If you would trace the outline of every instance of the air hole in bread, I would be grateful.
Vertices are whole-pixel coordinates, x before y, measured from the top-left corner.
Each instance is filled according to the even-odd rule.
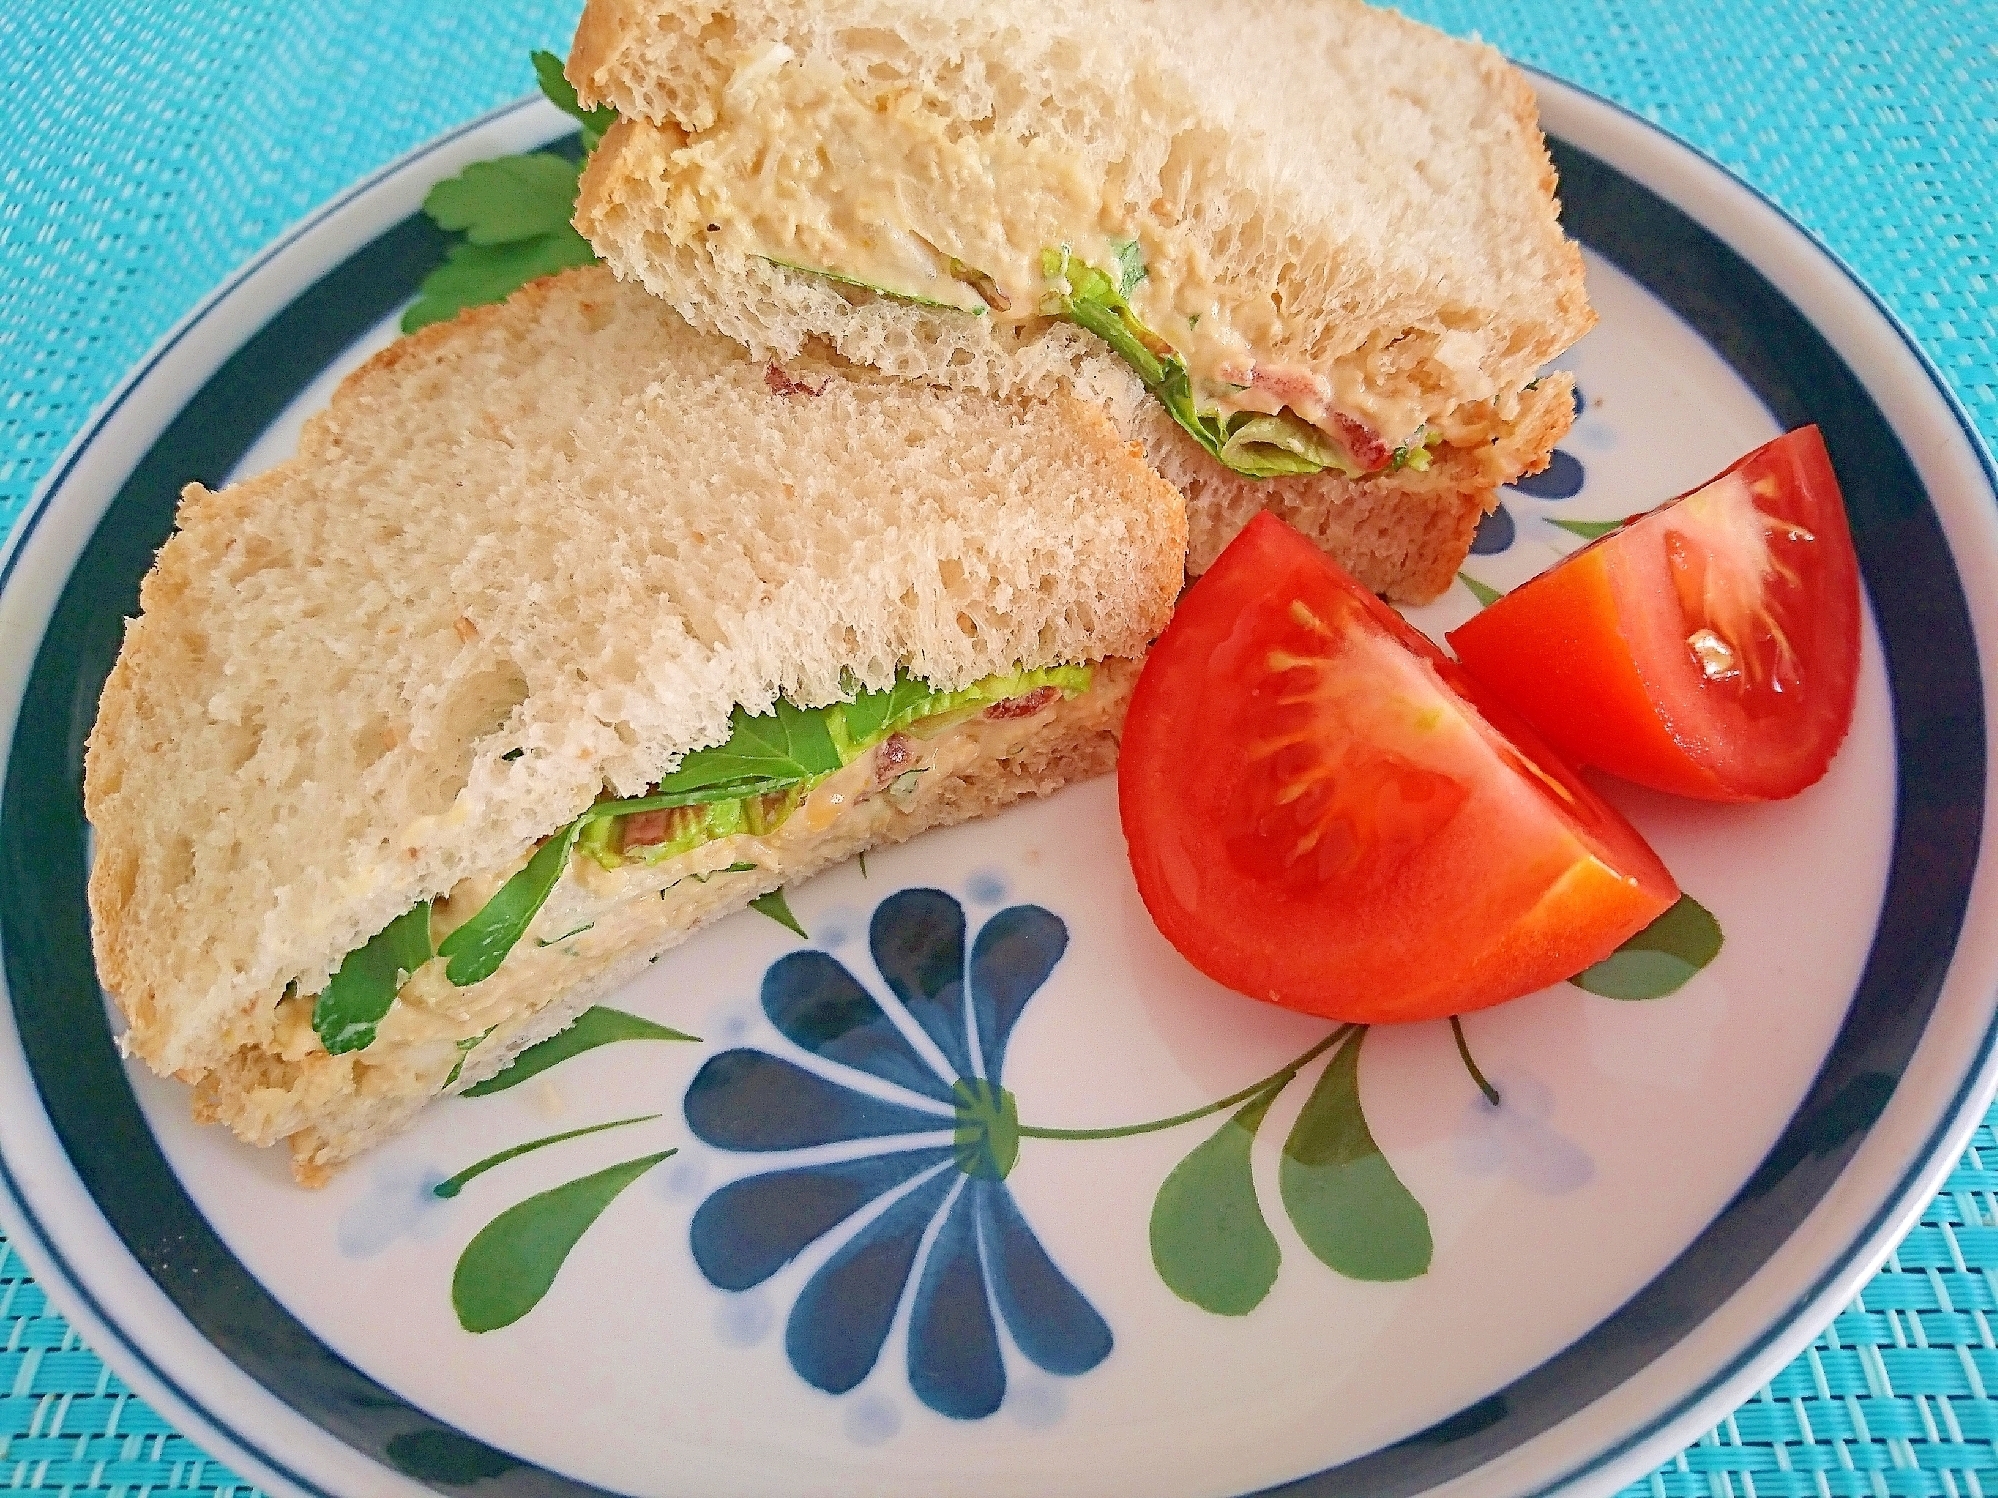
[[[511,660],[502,658],[454,683],[434,711],[422,714],[410,734],[411,745],[420,748],[423,761],[407,770],[415,787],[411,809],[419,815],[440,813],[451,805],[465,785],[475,758],[495,735],[507,736],[509,745],[517,735],[503,735],[515,711],[529,697],[529,687],[522,670]]]

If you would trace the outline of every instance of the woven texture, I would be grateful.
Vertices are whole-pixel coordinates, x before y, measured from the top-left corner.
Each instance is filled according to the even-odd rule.
[[[243,260],[340,188],[441,131],[526,90],[526,50],[566,44],[576,0],[269,0],[266,4],[108,0],[62,6],[44,1],[0,7],[0,269],[0,534],[5,531],[91,410],[160,335]],[[1991,0],[1764,0],[1755,7],[1689,7],[1675,0],[1409,0],[1409,13],[1459,33],[1479,32],[1514,56],[1623,103],[1726,165],[1785,207],[1874,287],[1942,369],[1989,443],[1998,444],[1998,12]],[[1700,1442],[1626,1492],[1655,1498],[1998,1494],[1998,1144],[1988,1120],[1948,1186],[1882,1273],[1807,1353]],[[251,1492],[124,1389],[46,1303],[20,1263],[0,1242],[0,1488],[82,1495]]]

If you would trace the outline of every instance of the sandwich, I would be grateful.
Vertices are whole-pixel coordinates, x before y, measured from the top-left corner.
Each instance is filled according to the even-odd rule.
[[[608,129],[583,175],[575,225],[620,276],[639,281],[696,324],[780,360],[814,344],[902,378],[998,392],[1059,386],[1084,343],[1114,349],[1153,397],[1143,436],[1151,462],[1187,494],[1194,572],[1266,507],[1319,541],[1374,591],[1415,603],[1447,586],[1498,486],[1542,466],[1572,418],[1572,381],[1539,372],[1592,325],[1578,249],[1559,230],[1554,175],[1528,82],[1497,53],[1353,0],[1112,0],[1082,7],[925,0],[588,0],[566,69],[577,97]]]
[[[1117,361],[1101,359],[1099,395],[1032,400],[916,385],[806,352],[779,364],[689,327],[664,303],[592,266],[546,279],[395,343],[346,380],[287,463],[215,493],[193,484],[141,593],[88,743],[84,801],[97,838],[89,897],[100,976],[125,1016],[128,1053],[192,1085],[195,1111],[255,1144],[286,1143],[305,1183],[404,1125],[426,1101],[489,1078],[698,927],[835,861],[1108,770],[1134,673],[1183,582],[1184,502],[1138,455],[1126,419],[1144,395]]]

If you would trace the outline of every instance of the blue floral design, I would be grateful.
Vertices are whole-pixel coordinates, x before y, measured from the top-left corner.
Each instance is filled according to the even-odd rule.
[[[982,1419],[1000,1408],[1007,1386],[1000,1325],[1020,1354],[1049,1374],[1078,1375],[1098,1365],[1112,1349],[1109,1325],[1047,1255],[1004,1183],[1020,1151],[1017,1107],[999,1080],[1011,1031],[1066,949],[1067,928],[1039,906],[1016,905],[993,914],[967,949],[965,911],[951,894],[909,888],[882,901],[869,924],[869,952],[891,999],[878,996],[826,951],[794,951],[768,968],[760,991],[763,1011],[783,1036],[827,1070],[751,1048],[732,1049],[707,1061],[688,1088],[683,1108],[694,1135],[719,1150],[766,1153],[877,1141],[879,1148],[750,1175],[709,1194],[690,1226],[691,1250],[705,1278],[721,1289],[742,1292],[766,1281],[818,1240],[885,1201],[837,1246],[805,1283],[786,1322],[786,1353],[801,1378],[827,1392],[844,1395],[872,1373],[908,1289],[907,1373],[912,1391],[929,1407],[951,1418]],[[897,1102],[848,1086],[833,1068],[852,1068],[911,1097]],[[891,1006],[928,1038],[945,1064],[941,1070],[898,1027]]]
[[[1547,467],[1538,474],[1520,476],[1507,486],[1511,501],[1502,503],[1480,521],[1469,549],[1470,555],[1482,557],[1498,555],[1510,549],[1520,534],[1513,506],[1521,497],[1540,502],[1569,500],[1580,494],[1586,482],[1586,467],[1573,453],[1557,447],[1551,455]],[[1574,390],[1574,410],[1578,423],[1587,409],[1579,386]],[[1537,512],[1540,507],[1529,504],[1528,512]]]

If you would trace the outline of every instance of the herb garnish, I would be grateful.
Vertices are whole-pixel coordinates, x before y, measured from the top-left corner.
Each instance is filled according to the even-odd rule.
[[[527,282],[571,267],[596,263],[594,249],[572,226],[580,164],[548,151],[479,162],[432,188],[423,205],[424,212],[443,229],[465,236],[448,251],[447,261],[424,278],[418,298],[403,315],[404,333],[450,318],[466,307],[501,302]],[[585,153],[594,149],[617,116],[609,106],[582,110],[555,54],[539,50],[531,56],[542,92],[558,107],[580,122]]]

